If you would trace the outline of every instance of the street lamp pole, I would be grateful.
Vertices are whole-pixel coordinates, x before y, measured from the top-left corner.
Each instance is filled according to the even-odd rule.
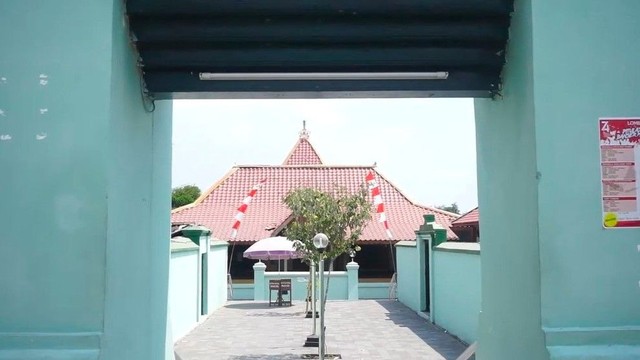
[[[316,269],[315,262],[311,261],[311,274],[312,272],[311,281],[311,302],[312,302],[311,306],[313,322],[313,327],[312,336],[316,336],[316,329],[317,325],[316,316],[317,312],[316,305]]]
[[[320,252],[319,266],[320,280],[319,278],[320,284],[319,288],[320,294],[320,313],[319,311],[320,318],[319,341],[319,360],[325,360],[325,337],[324,314],[324,303],[325,299],[324,286],[324,252],[326,248],[329,244],[329,240],[327,236],[323,233],[319,233],[314,236],[313,240],[313,244]]]
[[[320,291],[320,322],[319,343],[319,359],[324,360],[325,350],[325,343],[324,320],[324,259],[321,259],[319,263],[320,281],[319,291]]]

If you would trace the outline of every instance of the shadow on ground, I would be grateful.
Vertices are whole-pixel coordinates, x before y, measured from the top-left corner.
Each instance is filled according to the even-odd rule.
[[[305,313],[303,308],[295,304],[291,306],[280,307],[278,306],[271,306],[266,302],[254,302],[250,303],[244,302],[240,303],[230,302],[224,306],[225,308],[245,310],[266,310],[264,311],[247,313],[246,316],[259,317],[304,317]]]
[[[261,313],[248,313],[247,316],[256,317],[271,317],[286,318],[297,317],[304,318],[306,314],[302,311],[293,313],[287,313],[275,311],[271,312]]]
[[[463,345],[466,349],[469,345],[445,330],[425,320],[417,325],[413,318],[416,316],[414,312],[402,304],[401,307],[409,311],[399,311],[399,307],[397,301],[381,300],[375,301],[388,311],[386,314],[387,318],[397,326],[406,328],[410,330],[423,341],[448,360],[454,359],[458,356],[446,356],[448,348],[446,344],[445,338],[449,337],[451,341],[456,341]],[[475,354],[468,359],[475,360]]]
[[[231,301],[224,305],[225,308],[238,309],[245,309],[249,310],[260,309],[271,309],[275,307],[271,306],[271,308],[267,302],[242,302]]]
[[[312,358],[318,359],[317,354],[308,354],[311,355],[317,355],[314,357],[304,357],[299,354],[279,354],[277,355],[248,355],[234,356],[227,358],[230,360],[282,360],[305,359],[314,359]],[[335,356],[331,357],[328,356],[324,358],[327,360],[334,359],[341,359]]]
[[[301,354],[282,354],[272,355],[256,354],[254,355],[250,354],[248,355],[242,355],[227,357],[226,360],[291,360],[295,359],[297,360],[301,359]],[[176,353],[175,352],[175,360],[185,360]]]
[[[291,360],[295,359],[297,360],[301,359],[301,354],[289,354],[267,355],[261,355],[257,354],[255,355],[244,355],[228,357],[227,359],[232,360]]]

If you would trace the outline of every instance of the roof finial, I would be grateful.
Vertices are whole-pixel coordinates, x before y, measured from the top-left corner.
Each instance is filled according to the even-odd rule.
[[[300,132],[299,135],[301,139],[305,139],[305,140],[309,138],[309,133],[306,128],[306,120],[303,120],[303,128]]]

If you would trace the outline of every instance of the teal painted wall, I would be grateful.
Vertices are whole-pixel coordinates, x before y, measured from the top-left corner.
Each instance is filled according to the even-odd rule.
[[[199,315],[201,311],[198,300],[199,294],[198,259],[199,253],[197,245],[193,244],[191,248],[172,249],[171,256],[169,278],[169,309],[172,339],[172,343],[178,340],[189,333],[205,315]],[[221,307],[226,303],[226,296],[227,286],[226,282],[227,262],[227,241],[211,241],[208,265],[208,315]]]
[[[424,272],[420,273],[420,262],[416,242],[401,242],[396,245],[397,281],[397,297],[399,301],[416,312],[421,311],[421,295],[420,291],[422,279]]]
[[[476,117],[478,137],[478,177],[483,238],[492,240],[483,242],[482,265],[482,306],[479,359],[499,359],[530,354],[532,359],[549,357],[541,346],[546,344],[552,359],[602,358],[627,359],[640,357],[640,311],[638,229],[603,230],[601,224],[600,185],[597,118],[640,116],[640,73],[638,69],[640,24],[635,16],[640,10],[640,3],[631,0],[595,1],[532,2],[516,1],[504,76],[503,97],[496,100],[476,100]]]
[[[515,0],[516,10],[512,17],[506,64],[503,73],[502,97],[495,100],[485,99],[475,99],[475,106],[477,142],[477,159],[479,206],[482,212],[480,223],[483,238],[481,255],[482,291],[478,360],[525,359],[539,360],[548,358],[541,329],[540,296],[540,259],[538,245],[538,193],[536,175],[537,170],[534,103],[533,99],[532,22],[531,2],[527,0]],[[594,142],[597,134],[594,130],[593,135]]]
[[[269,280],[284,279],[292,279],[292,299],[302,301],[306,298],[308,289],[309,273],[305,272],[265,272],[262,289],[258,290],[258,294],[262,294],[264,300],[268,300],[269,296],[268,284]],[[332,271],[329,286],[328,299],[333,300],[348,300],[348,275],[346,271]],[[388,298],[388,283],[359,283],[358,287],[359,299],[384,299]],[[234,293],[233,300],[254,300],[254,284],[233,284]],[[357,271],[354,275],[357,279]],[[329,276],[328,270],[325,275]],[[275,290],[272,296],[275,296]]]
[[[254,298],[254,285],[252,284],[233,284],[233,300],[253,300]]]
[[[371,283],[366,283],[360,282],[358,285],[359,299],[389,299],[389,283],[387,282],[381,283],[377,282]]]
[[[227,272],[228,268],[227,261],[227,255],[228,243],[225,241],[216,241],[212,240],[211,243],[209,255],[208,290],[208,312],[211,313],[224,305],[227,300]]]
[[[103,356],[108,359],[162,359],[165,355],[166,314],[168,291],[168,274],[170,247],[170,151],[172,107],[171,102],[157,102],[154,113],[149,113],[144,107],[141,99],[139,74],[135,66],[136,58],[131,49],[126,31],[121,1],[115,1],[113,16],[113,47],[111,61],[111,100],[107,165],[108,173],[108,212],[105,316],[103,346]]]
[[[110,106],[110,34],[113,6],[107,2],[81,3],[73,0],[61,4],[42,2],[37,6],[27,1],[9,0],[0,2],[0,105],[4,115],[0,115],[0,134],[6,140],[0,140],[0,165],[3,174],[0,178],[0,216],[3,230],[0,245],[0,333],[16,333],[31,334],[38,340],[37,333],[80,332],[102,332],[104,297],[106,206],[106,136]],[[77,28],[89,29],[78,38]],[[48,77],[42,79],[45,85],[40,85],[40,74]],[[41,140],[35,138],[46,133],[47,137]]]
[[[432,286],[434,302],[432,306],[431,316],[435,323],[466,342],[471,343],[477,340],[478,320],[480,309],[481,290],[480,261],[480,252],[463,252],[443,249],[445,245],[452,245],[447,242],[433,249],[433,263],[431,269],[434,279]]]
[[[601,225],[600,176],[597,121],[599,117],[640,117],[640,7],[640,2],[633,0],[601,1],[589,0],[566,0],[552,3],[533,2],[533,54],[535,113],[536,152],[538,168],[541,174],[538,191],[542,311],[542,322],[547,334],[547,346],[566,345],[633,345],[640,348],[640,255],[638,251],[640,229],[604,230]],[[640,349],[634,354],[640,358]],[[620,356],[609,354],[609,358]]]
[[[292,296],[293,300],[304,300],[306,297],[309,277],[309,273],[305,272],[266,272],[263,291],[265,301],[269,299],[269,291],[268,286],[269,280],[278,279],[292,279]],[[347,273],[343,271],[339,272],[332,270],[329,285],[328,300],[347,300],[347,290],[348,286]],[[275,290],[271,297],[275,296]],[[328,276],[328,271],[324,273]]]
[[[171,103],[158,103],[154,114],[146,113],[141,103],[139,82],[122,15],[121,1],[69,1],[61,2],[6,0],[0,3],[0,105],[4,114],[0,119],[0,165],[7,176],[0,176],[0,217],[3,221],[3,239],[0,243],[0,320],[0,358],[9,351],[19,352],[18,359],[45,355],[51,358],[96,358],[99,352],[103,359],[159,359],[164,357],[169,249],[169,226]]]
[[[171,330],[174,342],[180,339],[196,326],[198,319],[198,303],[197,299],[198,295],[198,248],[192,250],[180,251],[173,251],[171,255],[169,285],[169,294],[171,326]]]

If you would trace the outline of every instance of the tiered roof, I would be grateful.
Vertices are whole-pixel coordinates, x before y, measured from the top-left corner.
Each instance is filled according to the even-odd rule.
[[[304,129],[298,141],[282,165],[270,166],[235,166],[221,179],[212,186],[194,203],[174,210],[172,216],[172,223],[196,223],[212,229],[212,236],[221,239],[229,239],[237,208],[248,191],[262,179],[268,179],[257,193],[247,210],[237,235],[236,242],[254,242],[264,238],[277,235],[286,225],[290,219],[290,211],[283,202],[283,198],[292,190],[301,187],[312,187],[325,191],[331,191],[336,186],[343,187],[350,191],[355,191],[365,183],[365,176],[370,171],[374,171],[378,180],[394,241],[415,239],[415,232],[423,222],[423,214],[434,214],[437,222],[447,228],[450,240],[458,237],[448,228],[457,215],[439,209],[418,205],[408,199],[398,188],[377,172],[374,166],[340,166],[324,165],[308,139],[308,134]],[[372,212],[372,218],[366,226],[361,238],[361,242],[380,242],[389,240],[382,225],[377,220],[376,214]]]
[[[283,166],[310,165],[321,165],[323,164],[321,159],[314,148],[305,136],[300,138],[283,163]]]

